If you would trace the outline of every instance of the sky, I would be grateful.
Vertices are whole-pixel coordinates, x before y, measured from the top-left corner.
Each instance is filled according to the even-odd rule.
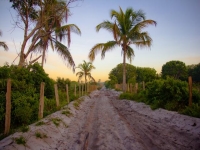
[[[91,48],[98,43],[103,43],[114,39],[112,35],[103,29],[96,33],[95,27],[100,23],[106,20],[113,21],[110,17],[110,11],[113,9],[119,11],[120,6],[124,11],[130,7],[137,11],[141,9],[146,13],[146,19],[151,19],[157,21],[157,26],[148,26],[143,30],[148,32],[153,40],[151,48],[140,49],[134,46],[130,46],[134,49],[135,56],[133,59],[131,64],[138,67],[148,67],[156,69],[157,73],[160,73],[163,65],[168,61],[177,60],[182,61],[187,65],[196,64],[200,63],[200,8],[199,10],[200,0],[85,0],[82,2],[77,3],[70,8],[72,14],[67,23],[68,24],[72,23],[77,25],[81,31],[81,36],[71,33],[71,39],[70,52],[77,66],[85,60],[85,61],[89,62],[88,55]],[[10,51],[6,51],[0,46],[0,66],[3,66],[7,62],[10,64],[18,64],[19,59],[15,57],[20,52],[21,44],[23,40],[23,30],[14,27],[14,21],[16,18],[16,14],[8,0],[0,0],[0,29],[3,33],[0,40],[6,42]],[[92,71],[92,75],[98,82],[99,78],[102,81],[108,80],[108,74],[118,64],[123,62],[121,52],[121,48],[117,47],[106,54],[105,58],[102,61],[99,53],[92,64],[97,68]],[[55,79],[58,77],[68,78],[71,80],[77,80],[76,74],[72,72],[72,69],[68,68],[66,64],[57,53],[49,49],[47,56],[47,60],[44,68],[51,78]]]

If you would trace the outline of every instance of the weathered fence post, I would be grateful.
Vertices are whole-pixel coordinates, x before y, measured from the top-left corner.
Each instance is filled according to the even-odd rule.
[[[188,77],[189,89],[189,106],[193,105],[192,104],[192,77],[190,76]]]
[[[85,96],[87,93],[87,86],[86,88],[87,84],[85,81]]]
[[[59,100],[58,89],[57,84],[54,84],[55,95],[56,101],[56,105],[58,108],[59,104]]]
[[[11,79],[8,79],[7,82],[7,86],[6,101],[6,107],[5,122],[5,129],[4,134],[8,134],[10,131],[11,117]]]
[[[87,93],[89,93],[89,81],[87,84]]]
[[[138,83],[136,83],[135,86],[135,93],[137,93],[138,89]]]
[[[81,83],[82,91],[81,96],[83,96],[83,91],[84,85],[81,81],[82,85]]]
[[[38,119],[42,119],[43,117],[44,103],[44,89],[45,83],[43,82],[41,82],[40,89],[40,99],[39,106]]]
[[[66,92],[67,102],[69,105],[69,97],[68,88],[68,84],[66,84]]]
[[[129,89],[129,83],[127,83],[127,92],[131,91]]]
[[[74,95],[76,96],[76,85],[75,83]]]
[[[79,98],[81,95],[81,90],[80,81],[79,84]]]
[[[145,82],[143,80],[142,85],[143,83],[143,90],[145,90]]]

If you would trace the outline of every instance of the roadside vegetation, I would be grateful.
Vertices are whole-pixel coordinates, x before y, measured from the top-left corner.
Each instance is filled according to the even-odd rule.
[[[22,126],[26,126],[37,121],[38,121],[39,99],[40,99],[40,83],[45,81],[44,102],[44,117],[58,110],[63,106],[67,105],[66,96],[66,83],[69,87],[69,100],[72,101],[79,98],[73,94],[74,92],[75,84],[79,84],[77,82],[62,78],[57,78],[55,81],[48,76],[45,72],[41,65],[35,62],[35,64],[20,68],[17,66],[12,65],[12,66],[5,65],[0,68],[0,90],[1,88],[0,97],[0,133],[4,132],[5,115],[6,97],[6,83],[8,78],[11,78],[12,87],[11,98],[11,132],[14,132],[14,130]],[[56,107],[55,95],[54,90],[54,85],[56,82],[58,86],[58,90],[60,105],[59,107]],[[39,124],[39,121],[37,125],[43,125]],[[78,91],[78,85],[77,88]]]
[[[138,93],[123,93],[120,95],[120,99],[124,99],[133,100],[139,102],[143,102],[151,106],[152,109],[164,108],[165,109],[178,112],[187,115],[200,118],[200,86],[199,77],[197,77],[200,73],[200,64],[189,66],[186,67],[184,63],[179,61],[171,61],[163,65],[161,78],[160,76],[159,78],[153,80],[146,83],[146,86],[144,92],[142,89],[142,85],[139,84],[139,86]],[[192,99],[192,106],[188,106],[189,104],[188,99],[189,101],[189,92],[187,78],[189,75],[192,76],[193,80]],[[169,71],[164,71],[167,70]],[[181,72],[180,74],[178,73]]]

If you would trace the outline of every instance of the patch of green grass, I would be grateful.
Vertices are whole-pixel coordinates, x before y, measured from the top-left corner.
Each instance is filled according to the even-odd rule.
[[[52,118],[51,120],[56,126],[57,128],[59,126],[61,119],[59,118]]]
[[[192,106],[186,106],[184,110],[181,111],[181,113],[187,115],[195,117],[200,118],[200,105],[198,104],[192,104]]]
[[[20,138],[15,138],[15,142],[18,144],[20,144],[25,145],[26,143],[26,139],[22,136],[18,137]]]
[[[78,109],[79,108],[79,104],[76,100],[73,104],[75,109]]]
[[[22,126],[21,128],[21,132],[28,132],[29,130],[29,126]]]
[[[42,138],[40,139],[44,138],[47,138],[47,135],[45,134],[39,133],[41,132],[36,132],[35,134],[36,138]]]
[[[35,124],[36,126],[40,126],[46,124],[42,121],[40,121]]]
[[[62,114],[67,115],[65,116],[69,117],[73,115],[69,110],[66,110],[62,111]]]
[[[40,132],[36,132],[35,135],[37,138],[41,138],[42,140],[42,134]]]
[[[80,103],[85,99],[82,98],[80,98],[73,103],[75,109],[79,109]]]

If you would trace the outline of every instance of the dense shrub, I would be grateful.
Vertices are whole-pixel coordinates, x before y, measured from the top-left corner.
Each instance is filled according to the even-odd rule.
[[[11,66],[5,65],[7,66],[0,67],[0,135],[4,132],[5,114],[5,100],[7,80],[9,78],[11,78],[11,85],[12,89],[11,96],[11,130],[34,122],[38,120],[39,103],[40,95],[40,86],[41,82],[45,82],[45,86],[44,97],[45,95],[44,104],[44,116],[48,115],[54,112],[63,106],[67,104],[65,87],[62,91],[63,86],[59,87],[59,94],[60,106],[58,109],[56,106],[54,89],[54,85],[55,81],[48,76],[40,65],[36,63],[36,64],[25,67]],[[76,98],[73,93],[71,87],[69,87],[69,91],[70,101],[74,100]],[[59,84],[63,82],[59,82]],[[63,85],[67,83],[65,82]],[[69,81],[71,80],[66,80]],[[73,89],[74,91],[74,86]]]
[[[146,103],[146,104],[150,105],[152,109],[163,108],[168,110],[177,111],[184,114],[196,117],[200,117],[200,92],[198,88],[196,88],[197,86],[193,87],[192,96],[193,105],[190,108],[188,105],[189,94],[188,87],[188,83],[184,81],[178,80],[176,80],[172,78],[166,78],[168,79],[163,79],[155,80],[146,84],[146,90],[144,91],[140,91],[139,93],[135,94],[127,93],[123,93],[120,95],[120,99],[126,99],[133,100]]]
[[[187,115],[200,118],[200,105],[198,104],[193,103],[191,107],[187,106],[186,107],[185,109],[181,111],[181,113]]]
[[[166,103],[167,104],[170,105],[171,101],[173,104],[180,105],[177,107],[183,107],[188,104],[188,86],[187,82],[179,80],[176,80],[172,78],[167,78],[166,80],[162,79],[158,80],[155,80],[151,82],[147,83],[146,87],[148,103],[154,105],[153,107],[158,107],[165,108]],[[176,103],[173,102],[176,101]],[[176,107],[175,105],[174,107]]]

